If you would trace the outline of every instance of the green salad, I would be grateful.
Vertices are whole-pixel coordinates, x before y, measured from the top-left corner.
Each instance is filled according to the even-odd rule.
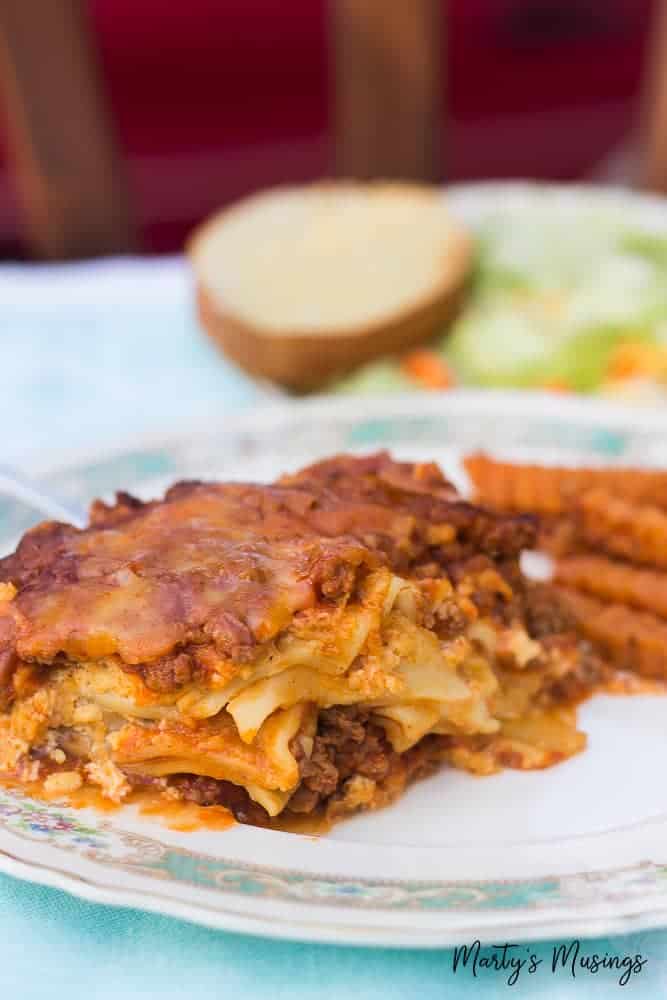
[[[631,227],[616,213],[599,207],[558,212],[547,197],[544,207],[498,212],[477,229],[477,260],[466,305],[450,329],[429,346],[402,356],[373,362],[336,384],[340,392],[381,392],[425,388],[444,388],[458,384],[500,387],[527,387],[648,398],[667,394],[667,237]]]

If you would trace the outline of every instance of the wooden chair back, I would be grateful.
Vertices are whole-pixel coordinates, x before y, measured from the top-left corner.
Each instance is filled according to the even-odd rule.
[[[367,179],[376,177],[436,181],[442,178],[443,55],[445,46],[443,0],[332,0],[332,49],[335,162],[337,173],[344,176]]]
[[[638,183],[640,187],[655,193],[667,193],[667,0],[656,0],[656,8],[648,46],[644,84],[639,119],[639,130]]]
[[[24,225],[24,241],[35,257],[58,259],[137,250],[138,246],[128,190],[101,81],[84,0],[0,0],[0,95],[3,99],[9,148]],[[331,16],[331,47],[334,160],[338,175],[356,178],[399,178],[436,181],[442,178],[445,21],[444,0],[329,0]],[[656,0],[655,20],[650,35],[639,124],[639,154],[635,180],[644,189],[667,194],[667,0]]]
[[[137,247],[127,189],[98,70],[84,0],[0,0],[0,95],[3,99],[8,146],[24,229],[24,243],[34,256],[49,259],[81,257],[129,251]]]

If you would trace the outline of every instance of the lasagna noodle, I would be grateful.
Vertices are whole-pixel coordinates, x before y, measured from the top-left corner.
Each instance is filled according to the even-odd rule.
[[[291,748],[292,741],[299,735],[312,739],[315,725],[315,714],[312,704],[301,703],[284,710],[278,710],[263,724],[254,740],[249,744],[240,739],[230,716],[224,713],[193,728],[176,721],[160,726],[147,737],[143,727],[136,725],[125,726],[111,738],[113,759],[126,772],[155,777],[183,773],[206,776],[244,786],[252,797],[272,816],[281,811],[299,782],[299,766]]]
[[[387,725],[391,743],[403,752],[428,732],[494,732],[499,724],[489,714],[488,700],[498,686],[492,671],[463,636],[445,644],[389,604],[389,598],[405,607],[411,603],[397,600],[409,589],[404,582],[385,573],[390,578],[370,589],[375,609],[381,611],[370,654],[359,656],[359,634],[368,640],[370,612],[359,609],[360,626],[351,629],[348,619],[356,614],[349,606],[344,617],[348,624],[337,646],[356,667],[349,675],[321,669],[316,657],[308,667],[300,655],[294,657],[291,642],[282,643],[288,656],[264,655],[238,679],[215,691],[193,684],[188,691],[159,695],[148,691],[138,675],[128,674],[111,661],[56,669],[39,693],[47,696],[49,710],[33,740],[63,726],[100,727],[104,718],[115,717],[115,725],[131,720],[112,733],[110,760],[124,770],[154,776],[186,772],[242,784],[273,814],[276,793],[292,791],[299,778],[293,767],[287,778],[274,757],[297,733],[292,724],[304,706],[324,708],[339,705],[361,705],[376,710]],[[319,640],[331,653],[334,635]],[[26,705],[20,701],[15,710],[16,719],[25,714]],[[273,796],[269,807],[262,788]],[[378,606],[378,591],[384,595]],[[340,615],[331,616],[340,625]]]
[[[586,745],[586,736],[577,729],[576,709],[570,707],[560,707],[548,709],[531,709],[522,717],[504,722],[496,736],[484,741],[470,737],[456,738],[449,741],[444,752],[444,758],[456,767],[478,775],[490,775],[504,768],[523,770],[543,769],[557,764],[582,751]]]
[[[146,690],[140,679],[111,664],[92,664],[56,670],[37,696],[47,695],[48,708],[37,729],[22,733],[33,741],[43,739],[49,730],[67,726],[90,731],[87,752],[129,775],[156,777],[185,773],[238,783],[273,816],[282,810],[299,782],[299,770],[290,743],[298,737],[307,756],[316,722],[316,709],[342,705],[361,705],[370,710],[396,751],[403,754],[430,733],[460,737],[507,733],[507,725],[529,713],[533,700],[569,666],[566,656],[559,656],[552,671],[539,666],[529,668],[520,657],[515,669],[491,670],[487,661],[463,638],[450,643],[448,656],[433,635],[392,610],[384,619],[388,640],[384,653],[395,668],[388,678],[400,683],[388,684],[374,662],[370,677],[382,694],[372,697],[364,685],[311,668],[293,666],[253,682],[250,676],[243,691],[207,720],[183,716],[172,696],[158,696]],[[95,732],[106,718],[113,724],[107,753],[90,749],[104,741]],[[37,717],[22,701],[16,707],[16,719]],[[473,635],[493,632],[492,624],[479,625]],[[518,755],[514,761],[536,760]]]

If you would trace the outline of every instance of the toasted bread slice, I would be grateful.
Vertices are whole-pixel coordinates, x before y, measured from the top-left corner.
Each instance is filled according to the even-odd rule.
[[[254,195],[217,214],[194,233],[188,248],[196,279],[199,316],[208,333],[228,356],[254,375],[267,377],[292,388],[306,389],[379,355],[408,348],[441,331],[456,310],[472,261],[472,242],[462,227],[451,218],[440,188],[401,183],[371,183],[333,182],[297,187],[281,187]]]

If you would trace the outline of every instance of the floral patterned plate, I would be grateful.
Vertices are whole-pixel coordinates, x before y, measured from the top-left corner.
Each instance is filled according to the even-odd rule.
[[[138,815],[133,806],[108,814],[33,801],[9,791],[0,791],[0,870],[101,902],[139,907],[227,929],[273,936],[358,944],[441,946],[467,941],[521,940],[606,934],[667,925],[667,786],[656,778],[667,755],[667,701],[659,696],[624,698],[598,696],[581,708],[581,724],[590,736],[587,752],[559,767],[536,773],[507,772],[484,780],[448,770],[416,785],[392,808],[351,819],[321,838],[235,826],[225,831],[176,832]],[[474,447],[543,460],[667,464],[667,414],[560,397],[472,392],[378,400],[318,399],[296,404],[280,403],[189,438],[143,443],[91,459],[51,459],[36,471],[52,491],[78,504],[121,487],[151,496],[177,477],[268,478],[333,451],[390,448],[398,457],[437,458],[454,478],[461,478],[458,455]],[[5,496],[0,501],[2,548],[8,548],[36,515]]]

